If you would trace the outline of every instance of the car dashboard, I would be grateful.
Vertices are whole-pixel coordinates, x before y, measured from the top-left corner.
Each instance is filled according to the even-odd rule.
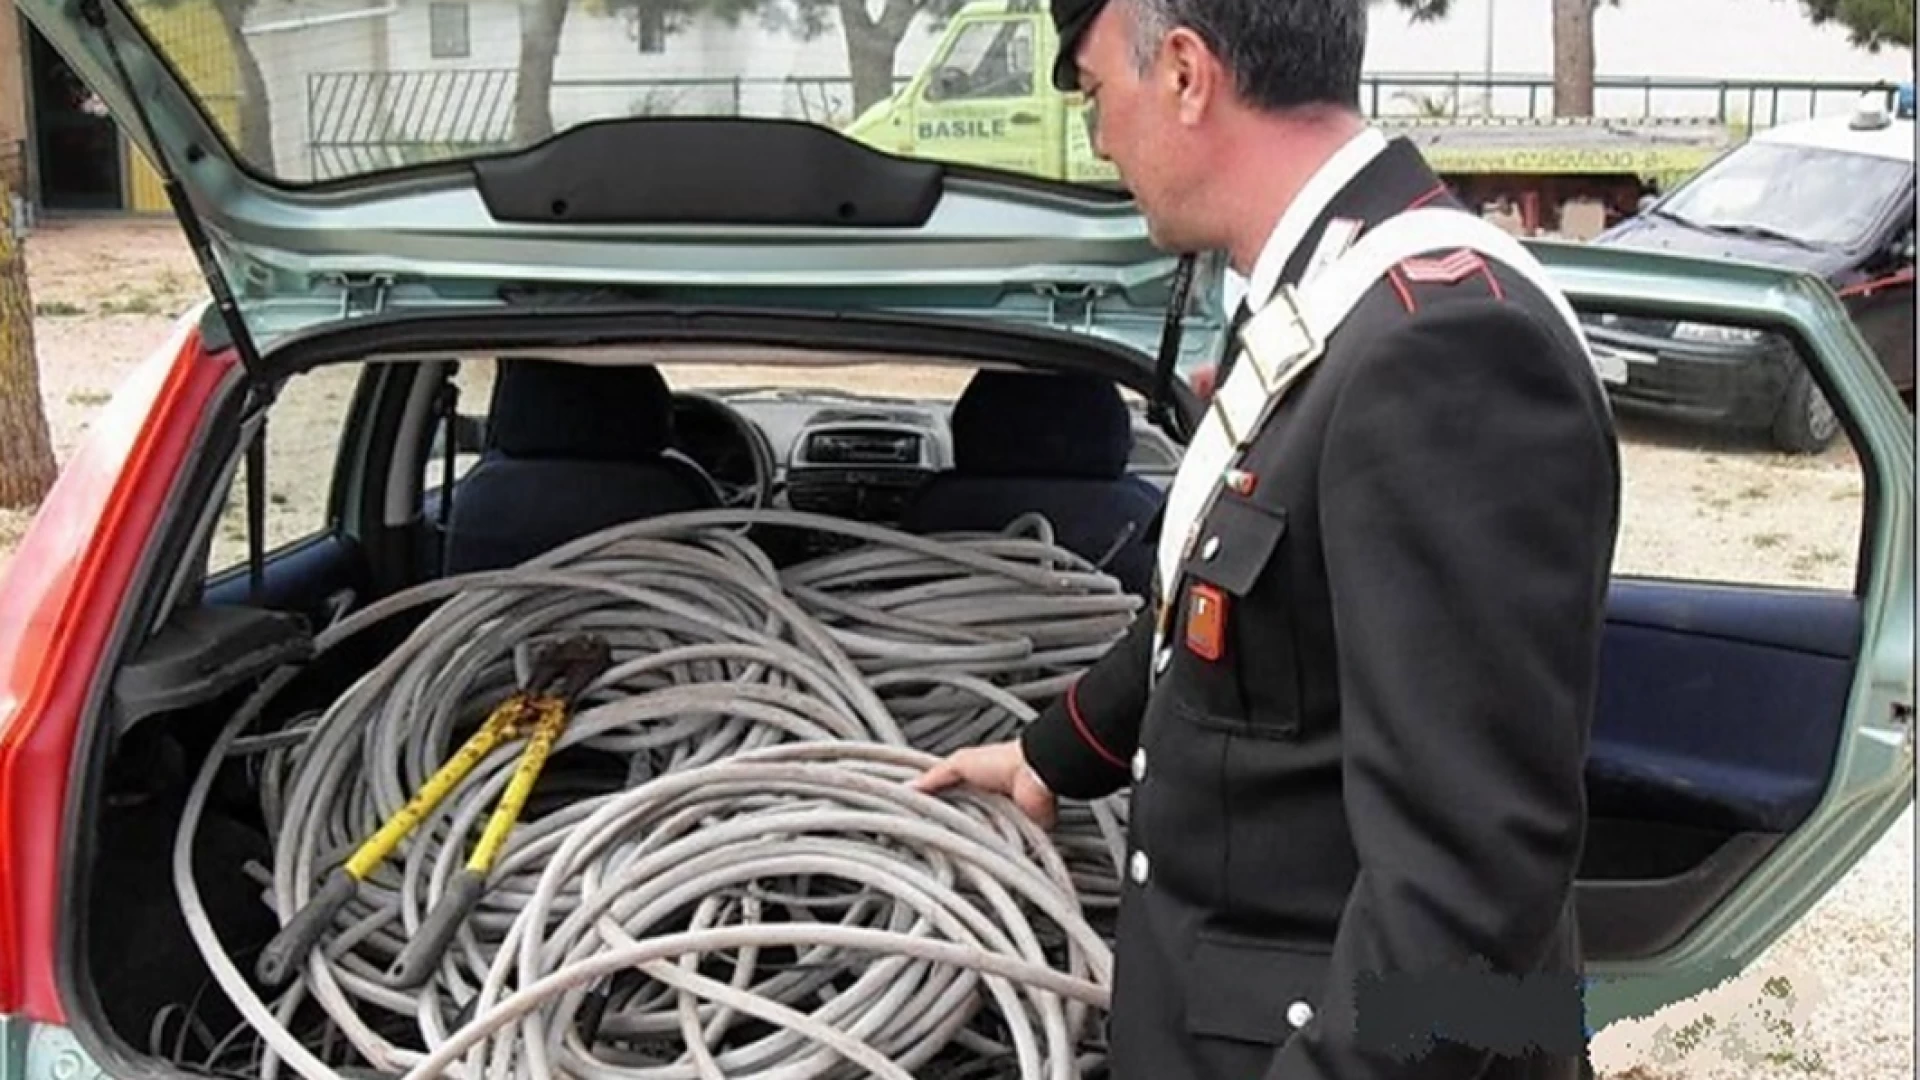
[[[676,394],[675,447],[723,484],[735,487],[754,483],[754,453],[741,429],[749,430],[772,465],[772,486],[765,505],[885,525],[897,524],[922,486],[939,474],[954,469],[956,459],[949,425],[950,401],[866,398],[829,392],[769,391],[682,392]],[[1170,485],[1179,461],[1179,447],[1135,408],[1129,471],[1163,488]]]

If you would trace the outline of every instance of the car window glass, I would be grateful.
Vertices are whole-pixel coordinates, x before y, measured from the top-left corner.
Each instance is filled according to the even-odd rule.
[[[985,0],[874,3],[714,4],[645,0],[534,4],[454,0],[393,4],[308,0],[192,0],[127,0],[126,7],[231,151],[262,177],[296,184],[345,180],[437,162],[468,161],[532,147],[585,126],[657,118],[748,118],[817,126],[889,155],[980,166],[1111,190],[1118,172],[1068,133],[1062,99],[1039,74],[1055,60],[1045,5]],[[920,118],[919,109],[990,101],[1024,103],[1024,113],[1045,121],[993,124],[978,116]],[[921,125],[980,120],[960,138],[923,136]]]
[[[786,465],[800,420],[836,405],[856,413],[893,402],[927,404],[944,413],[960,398],[976,368],[955,364],[864,363],[827,365],[667,362],[658,367],[674,392],[711,396],[734,405],[762,427],[779,466]],[[454,379],[458,392],[454,475],[457,482],[477,463],[484,447],[496,367],[489,358],[464,358]],[[702,412],[676,430],[676,448],[731,482],[744,479],[739,445],[712,412]],[[1132,468],[1147,474],[1168,474],[1177,465],[1177,447],[1161,437],[1149,436],[1135,442]],[[445,477],[444,423],[436,418],[428,455],[422,463],[421,487],[433,507]],[[1125,388],[1121,396],[1136,414],[1145,407],[1142,396]]]
[[[969,100],[1026,96],[1032,93],[1034,69],[1032,24],[1025,19],[976,22],[964,28],[927,82],[926,97],[933,101]]]
[[[1674,194],[1662,210],[1696,227],[1738,233],[1773,234],[1806,244],[1851,246],[1862,242],[1876,223],[1883,221],[1888,205],[1912,174],[1913,164],[1862,154],[1750,142]]]
[[[269,554],[331,530],[329,503],[340,443],[363,368],[359,365],[337,365],[308,371],[289,380],[271,407],[266,432],[266,491],[264,549]],[[246,472],[244,463],[235,471],[212,534],[207,567],[210,575],[245,564],[247,557]]]
[[[452,383],[455,394],[451,402],[456,419],[454,431],[457,450],[453,464],[456,481],[476,464],[484,447],[486,418],[492,394],[496,368],[493,360],[486,358],[468,358],[459,361],[453,373]],[[431,492],[441,487],[445,474],[444,452],[447,429],[442,410],[437,409],[433,424],[432,444],[423,479],[423,490]]]
[[[758,412],[778,414],[769,404],[790,391],[811,395],[842,395],[848,405],[874,399],[917,400],[949,407],[966,384],[971,368],[945,365],[866,364],[835,366],[667,363],[658,367],[674,392],[700,393],[739,401]],[[454,382],[458,392],[454,477],[461,478],[477,463],[484,446],[497,366],[494,359],[481,357],[461,359]],[[431,449],[423,468],[422,488],[431,495],[442,486],[445,474],[443,422],[436,418]],[[711,451],[729,453],[738,447],[689,444],[725,440],[728,433],[702,422],[694,431],[678,432],[680,449],[698,458]],[[783,464],[787,447],[778,444],[773,448]]]
[[[1626,383],[1611,387],[1622,465],[1621,521],[1614,570],[1617,577],[1853,591],[1865,517],[1865,476],[1856,451],[1800,355],[1782,339],[1732,327],[1615,318],[1588,326],[1597,357],[1623,363]]]

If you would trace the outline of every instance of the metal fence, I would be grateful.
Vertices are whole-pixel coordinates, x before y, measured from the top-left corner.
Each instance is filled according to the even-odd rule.
[[[511,68],[451,70],[343,71],[314,73],[308,79],[308,134],[312,177],[321,179],[513,146],[518,72]],[[558,78],[552,81],[549,106],[556,128],[613,116],[769,116],[840,126],[853,119],[852,83],[844,76],[709,78]],[[1608,77],[1595,79],[1595,115],[1599,118],[1641,120],[1675,117],[1710,121],[1751,131],[1848,107],[1863,93],[1893,90],[1888,83]],[[1547,76],[1384,74],[1367,75],[1362,84],[1362,107],[1373,117],[1467,118],[1481,116],[1543,121],[1553,116],[1553,80]],[[896,90],[912,77],[897,76]]]
[[[308,77],[308,134],[313,178],[325,179],[447,157],[506,144],[511,139],[516,73],[513,69],[461,71],[325,72]]]
[[[1849,108],[1863,93],[1893,93],[1894,85],[1877,81],[1826,81],[1752,80],[1671,77],[1598,76],[1594,88],[1594,115],[1603,118],[1643,120],[1666,116],[1711,121],[1757,130]],[[1362,85],[1362,105],[1371,116],[1408,115],[1457,118],[1489,115],[1516,119],[1547,120],[1554,115],[1554,82],[1550,76],[1455,73],[1448,75],[1384,74],[1365,76]]]
[[[446,71],[342,71],[313,73],[307,78],[309,165],[316,180],[514,146],[518,72],[509,68]],[[552,81],[548,105],[556,128],[612,116],[775,116],[839,127],[853,119],[852,82],[847,77],[630,78],[559,78]],[[911,80],[899,77],[895,88]]]

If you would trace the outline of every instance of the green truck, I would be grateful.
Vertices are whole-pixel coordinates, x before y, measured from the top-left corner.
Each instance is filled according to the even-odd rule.
[[[1550,104],[1551,82],[1539,79],[1371,75],[1362,105],[1382,129],[1418,142],[1434,167],[1469,205],[1505,208],[1521,232],[1563,231],[1563,208],[1579,203],[1594,208],[1586,215],[1595,229],[1636,213],[1643,198],[1670,188],[1740,142],[1752,127],[1795,117],[1781,115],[1782,95],[1843,94],[1848,102],[1868,85],[1755,83],[1702,80],[1598,80],[1601,89],[1646,91],[1647,108],[1641,116],[1567,120],[1539,116],[1542,90]],[[1059,43],[1045,5],[1037,0],[975,0],[953,15],[927,61],[893,96],[867,109],[844,129],[848,135],[886,152],[1004,169],[1076,182],[1118,181],[1116,171],[1093,153],[1080,95],[1059,93],[1048,78]],[[1462,116],[1458,107],[1461,90],[1527,92],[1529,107],[1524,116]],[[1652,114],[1654,92],[1688,90],[1705,104],[1697,117],[1659,118]],[[1394,116],[1389,107],[1409,101],[1408,113]]]
[[[845,130],[847,135],[887,152],[1014,170],[1022,173],[1077,182],[1118,182],[1117,170],[1094,153],[1084,115],[1086,103],[1082,95],[1059,93],[1047,78],[1060,44],[1047,10],[1029,0],[975,0],[954,15],[926,64],[893,96],[868,109]]]

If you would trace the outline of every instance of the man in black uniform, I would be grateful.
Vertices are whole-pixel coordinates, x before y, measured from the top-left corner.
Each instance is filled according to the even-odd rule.
[[[1316,1080],[1320,1078],[1570,1078],[1587,1074],[1573,880],[1585,837],[1583,774],[1618,507],[1618,458],[1608,408],[1584,347],[1538,276],[1465,248],[1406,259],[1376,282],[1254,436],[1211,507],[1193,521],[1173,579],[1160,578],[1165,624],[1152,611],[1015,743],[959,752],[919,781],[929,791],[963,782],[1008,795],[1046,824],[1057,796],[1091,800],[1132,784],[1130,849],[1118,933],[1110,1054],[1115,1080]],[[1357,111],[1367,0],[1053,0],[1063,42],[1057,83],[1090,95],[1098,151],[1115,162],[1163,248],[1228,251],[1254,310],[1385,221],[1413,208],[1457,206],[1413,146],[1373,132]]]

